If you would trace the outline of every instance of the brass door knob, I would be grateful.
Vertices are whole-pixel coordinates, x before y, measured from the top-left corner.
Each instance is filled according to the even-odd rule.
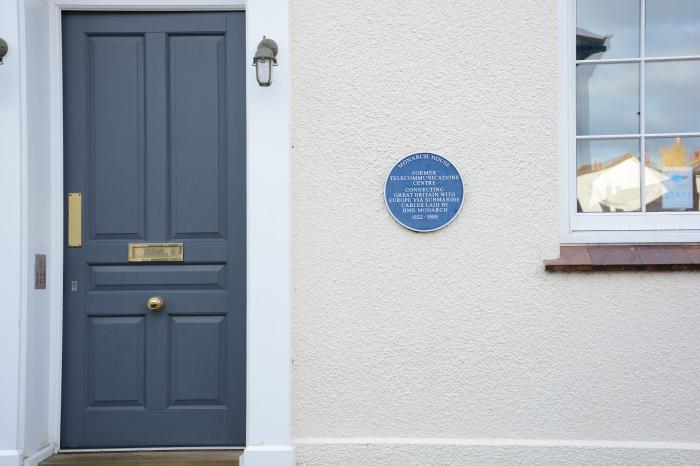
[[[151,311],[156,312],[160,311],[164,306],[165,305],[165,301],[162,297],[158,296],[152,296],[154,297],[150,297],[147,301],[147,306]]]

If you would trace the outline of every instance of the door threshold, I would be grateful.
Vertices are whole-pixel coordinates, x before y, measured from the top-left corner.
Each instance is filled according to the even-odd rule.
[[[223,446],[205,447],[188,446],[184,447],[146,447],[124,448],[103,448],[81,449],[59,449],[58,453],[64,453],[68,454],[77,453],[90,453],[113,452],[139,452],[162,451],[164,452],[171,451],[234,451],[239,450],[243,452],[244,446]]]
[[[122,449],[121,451],[108,451],[102,450],[98,451],[74,450],[70,453],[63,451],[41,462],[39,466],[115,466],[119,465],[138,466],[239,466],[240,457],[243,453],[243,449],[210,449],[147,450]]]

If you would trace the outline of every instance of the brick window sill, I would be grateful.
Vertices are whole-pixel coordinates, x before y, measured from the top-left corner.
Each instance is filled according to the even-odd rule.
[[[636,244],[624,245],[620,244],[564,245],[560,246],[560,255],[558,259],[544,261],[545,270],[549,272],[594,271],[663,271],[686,270],[700,270],[700,244],[675,244],[653,245]]]

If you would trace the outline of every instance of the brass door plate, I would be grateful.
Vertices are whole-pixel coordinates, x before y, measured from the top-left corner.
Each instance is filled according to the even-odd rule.
[[[128,249],[128,262],[184,262],[184,243],[130,243]]]
[[[68,193],[67,218],[67,239],[68,247],[82,247],[82,193]]]

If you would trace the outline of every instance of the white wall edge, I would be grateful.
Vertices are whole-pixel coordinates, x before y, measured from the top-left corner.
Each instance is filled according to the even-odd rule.
[[[625,449],[674,450],[689,450],[700,451],[700,443],[694,442],[648,441],[589,440],[559,439],[528,439],[506,438],[391,438],[371,437],[365,438],[361,437],[349,438],[317,438],[309,437],[295,439],[295,445],[406,445],[445,446],[485,446],[502,447],[506,446],[521,447],[541,447],[592,448]]]
[[[38,466],[40,462],[41,462],[53,455],[55,452],[54,446],[48,446],[35,453],[30,456],[25,458],[22,464],[24,466]]]
[[[291,187],[290,176],[291,154],[290,119],[290,61],[288,0],[250,0],[246,7],[247,35],[246,63],[251,72],[253,58],[258,42],[265,36],[274,39],[279,45],[278,62],[271,87],[259,87],[253,72],[247,73],[247,242],[247,414],[246,425],[247,445],[291,447],[292,412],[291,272]]]
[[[18,32],[19,37],[18,50],[20,78],[19,82],[20,86],[20,209],[21,213],[20,222],[20,289],[19,362],[18,385],[18,424],[17,428],[18,450],[23,451],[24,443],[26,420],[28,345],[27,337],[28,333],[28,297],[30,285],[27,272],[33,268],[29,261],[28,240],[29,214],[28,175],[28,111],[27,88],[27,63],[25,5],[24,1],[18,1]]]
[[[63,159],[61,10],[113,11],[169,11],[246,10],[246,66],[247,136],[248,290],[246,435],[248,444],[260,445],[249,456],[249,464],[259,464],[255,458],[278,458],[285,452],[292,452],[291,439],[291,236],[290,223],[291,201],[290,183],[289,72],[288,4],[286,0],[162,0],[43,0],[49,6],[50,28],[51,85],[51,222],[52,239],[49,282],[63,284]],[[59,285],[51,288],[51,343],[49,442],[60,445],[63,286]],[[258,87],[251,64],[258,42],[264,35],[276,39],[280,49],[274,84],[268,88]]]
[[[559,178],[559,200],[560,242],[566,243],[571,241],[569,237],[571,229],[569,206],[570,186],[568,182],[569,164],[569,153],[571,146],[569,135],[571,124],[570,118],[569,97],[571,93],[569,62],[569,43],[567,39],[570,11],[569,0],[558,0],[557,4],[558,12],[558,69],[559,73],[558,82],[558,105],[558,146]]]
[[[241,459],[241,466],[294,466],[294,451],[293,447],[286,445],[268,445],[266,446],[250,446],[245,449]]]

